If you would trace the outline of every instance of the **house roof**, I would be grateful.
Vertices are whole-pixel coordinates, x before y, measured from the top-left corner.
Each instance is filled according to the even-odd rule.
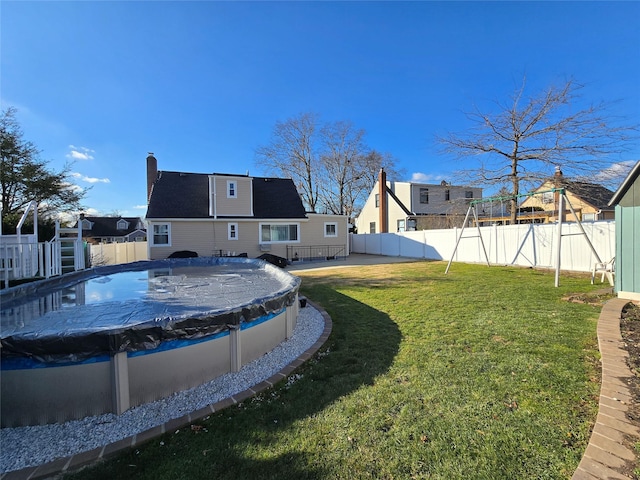
[[[209,209],[209,174],[189,173],[166,171],[159,171],[150,196],[146,218],[210,218]],[[291,179],[252,177],[253,193],[253,218],[306,218],[305,210],[294,183]],[[235,218],[233,217],[217,217],[221,218]]]
[[[587,203],[601,210],[609,210],[608,203],[614,193],[607,188],[601,185],[585,182],[563,180],[562,185],[564,188],[580,198]]]
[[[608,204],[613,192],[607,188],[601,185],[587,182],[573,181],[562,178],[558,187],[564,188],[585,202],[601,210],[611,210]],[[550,179],[535,191],[545,190],[549,188],[554,188],[556,184],[554,179]]]
[[[82,237],[124,237],[139,229],[137,224],[142,223],[142,219],[139,217],[105,217],[85,216],[80,219],[91,221],[92,225],[92,229],[83,229]],[[126,229],[118,229],[117,225],[120,220],[124,220],[128,222],[128,225]],[[77,227],[77,223],[76,221],[75,227]]]
[[[631,170],[625,179],[617,190],[611,198],[607,205],[613,206],[619,203],[622,199],[629,189],[640,175],[640,162],[639,160]]]

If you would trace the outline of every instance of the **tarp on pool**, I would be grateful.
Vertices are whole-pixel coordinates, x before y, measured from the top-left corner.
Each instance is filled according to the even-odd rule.
[[[2,359],[24,357],[43,362],[63,363],[80,361],[100,355],[153,349],[170,340],[202,339],[280,311],[295,302],[301,279],[264,261],[242,258],[201,257],[197,258],[159,260],[96,268],[7,289],[1,293],[0,334]]]

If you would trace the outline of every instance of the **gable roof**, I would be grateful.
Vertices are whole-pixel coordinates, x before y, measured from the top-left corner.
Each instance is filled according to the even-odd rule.
[[[566,180],[568,179],[562,178],[559,182],[552,178],[543,183],[536,191],[541,191],[553,188],[563,188],[574,195],[578,197],[584,202],[600,210],[611,210],[608,204],[613,192],[607,188],[601,185],[587,182]]]
[[[83,229],[82,232],[83,237],[124,237],[139,229],[137,224],[143,223],[141,217],[106,217],[84,216],[79,220],[89,220],[92,224],[92,229]],[[117,225],[120,220],[124,220],[128,222],[128,225],[126,229],[118,229]],[[76,222],[75,227],[79,224]]]
[[[613,194],[613,192],[602,185],[584,182],[563,180],[562,185],[564,188],[580,198],[587,203],[601,210],[608,210],[611,208],[607,205]]]
[[[625,179],[617,190],[611,198],[608,204],[609,206],[613,206],[619,203],[625,195],[629,189],[640,175],[640,161],[638,161],[631,170]]]
[[[160,171],[152,188],[146,218],[211,218],[209,211],[209,174],[190,173],[166,171]],[[253,199],[253,218],[306,218],[305,210],[294,183],[291,179],[256,177],[252,177]],[[228,216],[218,216],[218,218],[236,218]]]
[[[292,179],[253,177],[253,205],[254,217],[259,218],[306,218],[306,212],[303,203]]]

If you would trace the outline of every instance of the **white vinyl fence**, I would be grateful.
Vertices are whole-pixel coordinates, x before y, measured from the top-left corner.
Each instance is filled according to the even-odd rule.
[[[148,260],[147,242],[127,242],[123,243],[95,244],[89,245],[89,253],[91,266],[96,267],[96,266],[111,265],[134,262],[141,260]]]
[[[491,265],[515,265],[528,267],[555,268],[558,237],[558,224],[522,224],[514,225],[481,227],[480,231]],[[375,234],[351,234],[351,253],[359,253],[418,258],[448,261],[453,253],[461,228],[441,230],[426,230],[410,232]],[[577,223],[563,223],[561,245],[561,270],[590,272],[597,260]],[[615,254],[615,221],[610,221],[582,223],[587,236],[590,240],[602,261],[609,261]],[[476,226],[465,228],[453,261],[469,263],[486,263],[485,257]]]

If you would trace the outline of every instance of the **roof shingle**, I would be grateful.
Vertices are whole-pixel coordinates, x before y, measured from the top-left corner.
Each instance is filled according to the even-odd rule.
[[[209,211],[209,174],[160,171],[153,186],[147,212],[146,218],[210,218]],[[292,179],[252,177],[253,193],[253,218],[306,218],[305,210]]]

